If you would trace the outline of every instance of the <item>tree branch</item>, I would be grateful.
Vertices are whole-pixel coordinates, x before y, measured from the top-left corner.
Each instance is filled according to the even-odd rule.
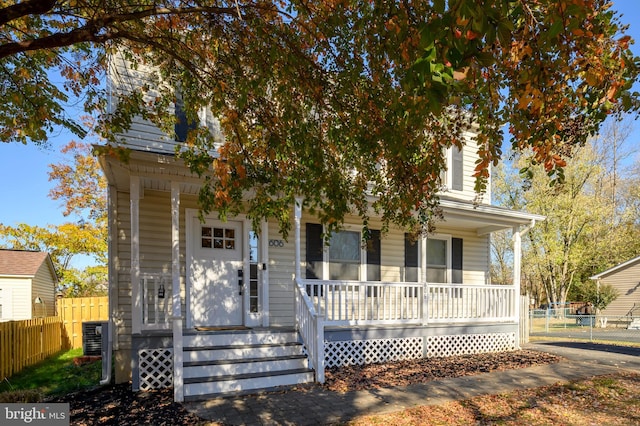
[[[86,21],[85,25],[65,33],[58,33],[45,37],[7,43],[0,46],[0,59],[19,53],[43,49],[53,49],[70,46],[78,43],[89,42],[104,42],[118,37],[117,32],[109,31],[114,24],[141,20],[145,18],[169,15],[181,16],[201,13],[205,14],[226,15],[236,16],[236,8],[210,7],[170,8],[161,8],[157,7],[139,11],[121,14],[107,14]],[[254,6],[243,6],[244,10]]]
[[[43,14],[51,10],[55,6],[56,0],[29,0],[18,3],[0,9],[0,26],[1,26],[13,20],[29,15],[36,15]]]

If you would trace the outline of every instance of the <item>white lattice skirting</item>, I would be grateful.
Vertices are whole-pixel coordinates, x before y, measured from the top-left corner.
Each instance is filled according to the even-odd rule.
[[[139,389],[144,391],[154,389],[169,387],[173,385],[173,349],[167,348],[159,348],[157,349],[141,349],[138,351],[139,371]]]
[[[329,367],[366,364],[423,358],[423,344],[425,357],[442,357],[481,353],[511,351],[516,349],[515,333],[491,333],[486,334],[452,335],[403,338],[339,341],[325,341],[325,366]]]
[[[471,354],[495,352],[511,351],[516,349],[515,333],[493,333],[491,334],[446,335],[444,336],[430,336],[426,337],[425,357],[433,357],[442,357]]]
[[[362,365],[366,364],[422,358],[423,337],[415,337],[413,338],[401,338],[362,340],[340,341],[325,341],[325,366],[328,367],[354,365]]]

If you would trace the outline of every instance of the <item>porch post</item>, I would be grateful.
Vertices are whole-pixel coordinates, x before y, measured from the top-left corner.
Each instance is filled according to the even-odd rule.
[[[422,236],[420,238],[420,264],[419,275],[423,285],[422,312],[422,324],[425,325],[428,323],[429,316],[429,312],[428,308],[430,295],[429,292],[429,286],[427,280],[426,266],[427,264],[427,241],[426,237]],[[424,353],[426,354],[426,339]]]
[[[296,278],[301,278],[301,220],[301,216],[302,212],[301,209],[302,201],[296,197],[295,204],[295,242],[295,263],[296,261],[295,270]]]
[[[514,260],[513,271],[514,269],[513,283],[515,290],[514,311],[518,322],[518,326],[516,329],[515,343],[516,349],[520,349],[520,298],[521,276],[521,239],[520,226],[513,227],[514,256]]]
[[[140,259],[139,236],[139,217],[140,181],[139,176],[130,176],[130,208],[131,224],[130,229],[131,259],[130,274],[132,302],[132,333],[141,333],[142,313],[142,295],[140,285]]]
[[[297,285],[297,280],[301,278],[301,264],[300,266],[301,258],[301,233],[300,229],[301,225],[301,213],[302,215],[301,207],[302,203],[300,199],[296,198],[294,206],[294,215],[295,237],[295,279],[294,286],[295,294],[298,294],[296,289]],[[295,316],[295,324],[296,330],[299,330],[299,319],[297,313]],[[302,303],[297,296],[295,299],[296,303]],[[296,305],[294,308],[294,312],[298,313],[298,308]]]
[[[180,187],[179,182],[171,181],[171,208],[172,228],[171,232],[172,248],[172,309],[173,331],[173,374],[174,398],[176,402],[183,402],[184,398],[183,383],[183,336],[182,331],[183,325],[181,309],[180,286],[180,246],[179,229]]]

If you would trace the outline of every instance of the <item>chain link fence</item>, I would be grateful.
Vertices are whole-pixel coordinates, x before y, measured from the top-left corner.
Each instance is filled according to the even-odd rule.
[[[640,317],[627,316],[617,317],[577,314],[572,309],[565,308],[561,309],[535,309],[529,311],[529,333],[531,337],[546,337],[608,342],[629,343],[640,343]]]

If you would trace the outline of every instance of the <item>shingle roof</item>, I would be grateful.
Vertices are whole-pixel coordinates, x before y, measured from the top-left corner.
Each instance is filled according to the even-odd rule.
[[[48,255],[46,252],[25,251],[0,249],[0,275],[19,275],[34,276],[42,264],[47,259]]]

